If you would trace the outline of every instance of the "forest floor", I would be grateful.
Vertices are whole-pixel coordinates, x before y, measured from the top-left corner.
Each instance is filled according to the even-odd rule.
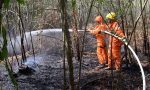
[[[52,36],[54,35],[58,37],[54,38],[50,38],[42,37],[40,43],[39,38],[35,38],[34,43],[34,47],[37,48],[35,49],[40,48],[39,50],[35,51],[36,53],[35,62],[33,57],[34,56],[30,54],[27,58],[27,62],[25,64],[31,67],[35,70],[33,73],[28,74],[18,73],[16,79],[18,83],[19,89],[20,90],[63,90],[64,86],[63,82],[64,78],[63,79],[64,73],[63,65],[62,48],[62,43],[60,40],[62,39],[58,33],[50,35]],[[90,36],[87,40],[84,41],[88,42],[85,45],[85,52],[86,52],[83,56],[82,69],[81,78],[81,82],[80,86],[81,90],[113,90],[111,89],[118,90],[142,90],[142,81],[141,72],[138,65],[134,63],[127,68],[125,64],[122,65],[123,67],[121,72],[119,73],[109,70],[101,69],[97,70],[98,64],[97,57],[95,51],[96,49],[95,38],[94,38]],[[4,64],[0,63],[0,90],[15,90],[10,80],[7,72],[5,68]],[[138,53],[138,55],[141,61],[144,68],[147,84],[147,90],[150,90],[150,64],[147,62],[149,61],[148,57],[147,57],[140,53]],[[74,58],[73,59],[74,71],[75,87],[77,87],[79,66],[79,62]],[[67,60],[66,63],[66,69],[67,89],[69,89],[69,73],[67,64]],[[16,71],[17,67],[16,64],[17,64],[14,60],[14,63],[12,63],[14,71],[18,72]],[[56,38],[61,39],[56,41]]]
[[[96,68],[98,65],[96,54],[93,54],[89,55],[84,55],[83,60],[82,68],[81,81],[81,90],[111,90],[112,88],[115,90],[126,90],[124,89],[131,90],[141,90],[142,88],[142,80],[140,71],[139,67],[135,64],[129,66],[129,68],[124,67],[121,73],[113,72],[113,77],[111,71],[112,70],[107,70],[101,69],[97,70]],[[18,77],[17,75],[16,79],[19,85],[19,90],[62,90],[63,88],[63,60],[61,56],[53,54],[54,55],[41,54],[43,55],[37,55],[35,59],[40,60],[42,60],[37,62],[38,66],[34,66],[34,68],[36,71],[32,73],[27,75],[23,74],[18,74]],[[3,65],[0,65],[0,85],[2,89],[3,90],[14,90],[7,73],[5,70]],[[74,73],[75,85],[77,86],[78,76],[79,62],[73,59],[74,69]],[[150,90],[150,70],[146,68],[150,68],[149,67],[145,67],[146,80],[147,80],[147,90]],[[68,83],[69,83],[68,79],[69,79],[68,71],[68,67],[66,67],[67,69],[66,73],[67,83],[67,89],[69,89]]]

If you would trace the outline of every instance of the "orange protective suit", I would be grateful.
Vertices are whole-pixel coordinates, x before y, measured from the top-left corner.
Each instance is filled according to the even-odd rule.
[[[104,64],[107,63],[107,52],[105,40],[106,35],[104,34],[102,34],[98,33],[102,30],[106,30],[107,26],[106,28],[106,25],[102,24],[100,24],[96,26],[95,29],[90,31],[91,33],[92,34],[96,36],[97,40],[97,53],[98,61],[100,64]]]
[[[114,68],[114,66],[116,70],[120,71],[121,69],[121,46],[123,45],[122,41],[121,41],[118,39],[114,37],[110,36],[109,37],[109,43],[108,58],[108,67],[110,68]],[[122,37],[126,37],[125,36],[123,32],[123,29],[122,31],[117,22],[113,22],[113,23],[109,25],[109,30],[113,31],[114,32],[120,36]]]

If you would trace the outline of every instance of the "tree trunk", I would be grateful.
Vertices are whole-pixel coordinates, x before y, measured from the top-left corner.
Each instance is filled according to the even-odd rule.
[[[60,0],[61,11],[62,17],[62,31],[64,32],[65,42],[66,46],[65,44],[66,48],[65,46],[66,52],[66,54],[69,67],[69,72],[70,86],[70,90],[74,90],[74,80],[73,65],[72,56],[71,43],[70,34],[68,29],[69,29],[67,18],[67,7],[66,9],[67,5],[66,7],[67,1],[68,0]]]
[[[0,0],[0,26],[1,28],[2,20],[2,14],[1,14],[3,2],[5,0]]]

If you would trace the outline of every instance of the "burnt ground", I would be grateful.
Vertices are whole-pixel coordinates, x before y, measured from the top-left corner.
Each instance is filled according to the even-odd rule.
[[[34,43],[34,48],[36,48],[36,57],[34,62],[33,58],[34,57],[30,54],[27,60],[27,65],[31,67],[36,70],[34,72],[28,75],[22,74],[17,74],[16,80],[17,80],[19,86],[19,90],[63,90],[63,68],[62,47],[62,42],[53,38],[46,38],[42,37],[40,43],[39,38],[35,38]],[[137,64],[130,64],[128,69],[125,65],[122,66],[124,66],[121,73],[113,72],[113,74],[110,70],[106,70],[102,69],[96,70],[97,65],[98,67],[97,57],[95,53],[96,48],[95,39],[92,37],[88,37],[90,38],[86,40],[85,51],[86,52],[83,57],[82,69],[81,80],[81,90],[126,90],[124,89],[131,90],[142,90],[142,81],[141,74],[139,68]],[[3,64],[0,64],[0,90],[15,90],[10,80],[7,72]],[[144,64],[148,62],[144,62],[150,60],[142,54],[138,54],[143,63],[144,68],[146,77],[147,85],[147,90],[150,90],[150,65],[148,64]],[[73,57],[75,86],[77,87],[78,77],[79,62],[74,58]],[[69,78],[67,62],[66,63],[66,71],[67,85],[67,89],[69,89]],[[15,60],[13,64],[13,67],[14,71],[17,71],[16,64]],[[61,38],[60,35],[54,34],[52,34],[58,36],[55,38]]]
[[[124,89],[131,90],[142,90],[142,81],[141,74],[139,68],[136,64],[131,65],[129,68],[124,67],[121,73],[113,72],[113,77],[111,70],[107,70],[101,69],[97,70],[96,67],[98,66],[97,59],[96,57],[95,59],[95,55],[84,55],[82,67],[81,84],[81,90],[112,90],[110,89],[119,90],[126,90]],[[16,79],[18,82],[19,86],[19,90],[62,90],[63,88],[63,59],[58,55],[54,55],[45,55],[40,55],[40,57],[45,57],[43,58],[42,59],[42,63],[38,64],[38,66],[34,67],[36,71],[28,75],[20,74],[16,77]],[[3,70],[3,72],[1,72],[0,78],[0,83],[2,90],[14,90],[14,89],[9,79],[7,74],[1,66],[1,71]],[[74,70],[75,84],[77,87],[77,83],[78,79],[77,78],[78,74],[79,62],[74,59]],[[150,81],[150,73],[149,71],[145,69],[146,71],[146,76],[147,84],[148,86]],[[67,89],[69,89],[68,72],[68,67],[66,67],[67,69],[66,74],[67,72]],[[147,90],[150,90],[150,86],[149,85],[147,88]]]

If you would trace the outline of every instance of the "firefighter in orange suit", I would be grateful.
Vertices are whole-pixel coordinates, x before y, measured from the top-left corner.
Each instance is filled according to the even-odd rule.
[[[103,18],[101,16],[97,16],[95,19],[95,20],[97,23],[96,28],[95,26],[94,30],[89,30],[91,34],[95,35],[97,40],[97,53],[98,61],[100,65],[99,64],[99,68],[103,68],[107,62],[107,52],[105,40],[106,35],[105,34],[101,34],[100,31],[102,30],[106,30],[107,26],[104,24],[103,23]]]
[[[108,56],[108,67],[105,69],[115,69],[116,71],[120,71],[121,69],[121,46],[123,45],[122,41],[118,40],[120,39],[114,38],[116,37],[109,36],[109,41]],[[112,13],[107,14],[106,18],[108,22],[109,25],[107,26],[109,26],[108,29],[109,30],[114,33],[118,35],[123,38],[125,38],[125,36],[123,31],[119,26],[117,21],[116,23],[116,14],[114,12],[110,12]]]

